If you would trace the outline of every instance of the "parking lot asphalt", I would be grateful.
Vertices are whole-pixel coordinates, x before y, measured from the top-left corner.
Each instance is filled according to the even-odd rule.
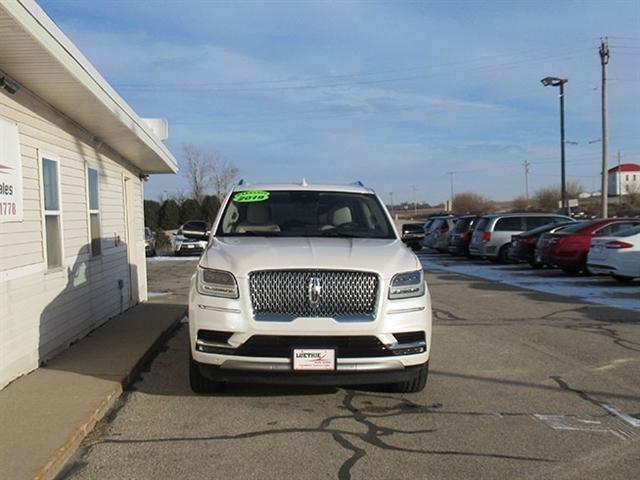
[[[227,479],[336,478],[341,479],[454,478],[635,479],[640,469],[640,313],[619,309],[442,270],[426,271],[434,308],[434,331],[430,379],[425,391],[418,394],[397,395],[378,389],[237,386],[215,396],[196,396],[189,390],[187,328],[183,324],[131,388],[118,407],[89,437],[63,477],[72,479],[221,478]],[[148,268],[150,290],[185,301],[186,285],[196,263],[188,260],[179,262],[149,261]]]

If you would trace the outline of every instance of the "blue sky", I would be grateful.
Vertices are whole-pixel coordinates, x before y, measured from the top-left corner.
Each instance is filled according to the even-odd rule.
[[[455,171],[455,191],[475,191],[500,201],[524,193],[523,160],[531,161],[530,189],[559,183],[559,122],[557,89],[541,87],[540,78],[551,75],[569,78],[566,90],[566,138],[580,143],[567,146],[567,179],[578,181],[590,191],[599,185],[600,145],[587,143],[600,137],[600,64],[597,51],[600,36],[610,36],[610,146],[613,162],[619,149],[625,161],[640,162],[640,1],[437,1],[433,2],[315,1],[91,1],[47,0],[39,3],[106,78],[141,116],[169,118],[170,132],[169,147],[181,162],[181,145],[188,141],[234,162],[248,181],[299,181],[349,183],[360,179],[377,190],[386,201],[394,191],[394,201],[412,200],[412,185],[416,185],[417,197],[435,204],[449,197],[449,171]],[[166,191],[187,190],[185,178],[181,176],[154,175],[145,187],[146,198],[157,198]]]

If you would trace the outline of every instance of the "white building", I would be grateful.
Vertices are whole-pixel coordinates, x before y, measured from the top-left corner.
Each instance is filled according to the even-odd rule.
[[[640,193],[640,165],[629,163],[625,163],[608,170],[608,194],[612,196],[625,195],[631,193]]]
[[[17,376],[28,372],[110,318],[147,298],[143,226],[143,176],[148,173],[176,173],[177,162],[151,129],[109,85],[72,43],[33,0],[0,0],[0,389]]]

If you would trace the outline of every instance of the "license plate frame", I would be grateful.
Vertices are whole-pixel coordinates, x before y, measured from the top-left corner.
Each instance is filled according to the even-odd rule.
[[[291,367],[294,372],[335,372],[337,368],[337,356],[336,348],[332,347],[294,347],[291,351]]]

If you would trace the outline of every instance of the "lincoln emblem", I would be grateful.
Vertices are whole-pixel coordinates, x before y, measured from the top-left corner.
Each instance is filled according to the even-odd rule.
[[[312,276],[309,280],[308,287],[308,296],[310,305],[314,307],[318,305],[322,288],[320,278],[316,276]]]

